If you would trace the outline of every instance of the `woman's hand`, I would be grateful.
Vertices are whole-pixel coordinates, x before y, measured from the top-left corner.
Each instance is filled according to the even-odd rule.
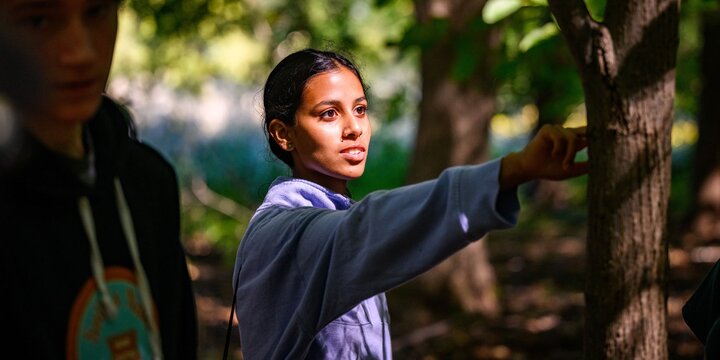
[[[574,128],[567,128],[557,125],[545,125],[521,152],[509,154],[502,159],[500,175],[500,188],[504,190],[517,186],[525,182],[538,179],[563,180],[588,173],[588,161],[574,163],[575,154],[587,146],[586,137],[586,127]]]

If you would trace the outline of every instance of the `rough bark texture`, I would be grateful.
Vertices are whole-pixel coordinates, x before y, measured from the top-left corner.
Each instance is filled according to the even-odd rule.
[[[701,71],[703,82],[698,118],[699,136],[695,151],[695,164],[694,184],[696,211],[693,227],[695,233],[701,241],[720,239],[720,145],[717,141],[720,137],[720,108],[718,104],[720,97],[720,11],[704,13],[702,31],[704,42],[701,57]]]
[[[446,167],[464,164],[479,163],[487,159],[489,122],[495,110],[495,86],[491,71],[498,56],[499,40],[498,27],[470,28],[473,20],[478,19],[486,1],[432,0],[421,0],[416,2],[416,13],[419,24],[426,24],[437,20],[446,21],[448,28],[446,33],[430,45],[422,48],[421,60],[422,98],[420,105],[420,116],[414,153],[408,173],[408,182],[413,183],[437,177]],[[427,289],[435,292],[449,289],[465,310],[481,313],[492,318],[500,313],[495,290],[495,276],[482,241],[478,241],[421,277],[420,281]],[[460,37],[470,42],[473,49],[482,49],[474,71],[467,79],[459,81],[452,76],[456,62]],[[467,39],[468,34],[473,34],[473,38]]]
[[[597,23],[590,18],[582,0],[550,0],[549,4],[574,55],[583,81],[588,115],[589,153],[591,160],[588,194],[589,207],[588,256],[584,342],[586,359],[668,359],[667,346],[665,279],[667,257],[666,214],[669,194],[671,155],[670,131],[672,125],[678,29],[679,0],[608,0],[604,23]]]

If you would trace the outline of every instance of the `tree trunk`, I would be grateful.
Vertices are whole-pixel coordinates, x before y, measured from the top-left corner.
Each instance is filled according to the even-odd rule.
[[[584,86],[588,116],[589,155],[591,159],[588,193],[589,208],[588,257],[584,343],[585,359],[667,359],[665,276],[667,259],[666,214],[669,194],[671,155],[670,131],[672,126],[676,59],[678,36],[679,0],[607,0],[604,24],[593,21],[582,0],[550,0],[549,4],[577,62]]]
[[[443,33],[429,45],[421,49],[422,98],[420,105],[420,117],[414,153],[408,172],[408,182],[413,183],[437,177],[446,167],[464,164],[479,163],[487,159],[489,122],[495,110],[495,86],[491,72],[499,53],[499,28],[479,23],[480,15],[486,1],[420,0],[416,2],[416,13],[419,25],[428,26],[432,22],[440,22],[446,26]],[[447,286],[465,310],[484,314],[489,317],[496,317],[500,310],[495,291],[495,278],[483,241],[478,241],[421,277],[420,281],[427,289],[435,292],[444,290]],[[470,60],[469,71],[467,66],[458,73],[458,62]]]
[[[720,137],[720,109],[717,102],[720,98],[720,45],[720,11],[704,13],[702,31],[704,42],[701,57],[701,77],[703,81],[703,88],[701,93],[698,120],[699,137],[695,149],[695,167],[694,180],[695,204],[696,213],[694,217],[693,230],[701,241],[720,239],[720,147],[717,142]]]

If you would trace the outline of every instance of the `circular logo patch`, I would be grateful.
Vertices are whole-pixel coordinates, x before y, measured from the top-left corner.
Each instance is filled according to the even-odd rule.
[[[74,302],[69,321],[67,336],[67,359],[89,360],[94,359],[116,359],[121,360],[152,359],[152,349],[150,343],[150,327],[143,309],[139,290],[136,284],[135,275],[128,269],[120,267],[110,267],[105,269],[105,277],[109,293],[118,310],[116,317],[110,317],[103,308],[100,293],[93,278],[88,279]],[[156,311],[153,316],[157,317]]]

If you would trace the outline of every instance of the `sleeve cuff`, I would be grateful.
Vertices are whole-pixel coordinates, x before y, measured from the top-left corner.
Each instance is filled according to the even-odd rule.
[[[458,185],[461,226],[471,242],[477,240],[490,231],[509,228],[517,223],[520,207],[517,192],[517,187],[501,191],[499,187],[500,160],[499,158],[480,165],[462,167]]]

